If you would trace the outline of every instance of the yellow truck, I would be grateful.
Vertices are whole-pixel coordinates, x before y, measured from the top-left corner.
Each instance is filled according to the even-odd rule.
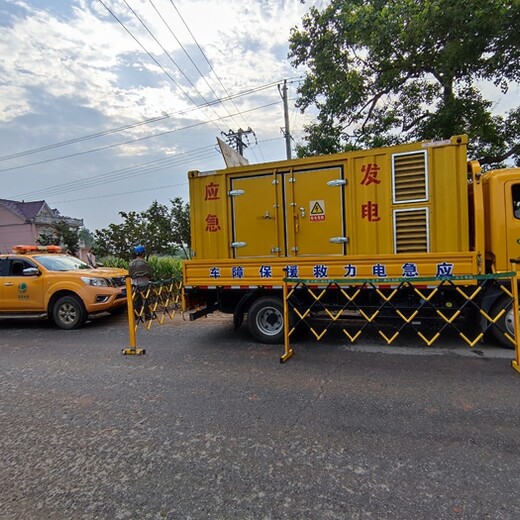
[[[107,268],[93,268],[76,257],[64,254],[59,246],[43,246],[21,245],[13,247],[13,253],[0,255],[0,318],[48,318],[59,328],[69,330],[81,327],[87,320],[89,315],[105,312],[115,313],[126,310],[126,300],[125,277],[128,273],[125,269]]]
[[[368,279],[372,280],[465,277],[515,271],[520,260],[520,169],[513,168],[482,172],[479,163],[467,159],[467,136],[459,135],[440,142],[425,142],[284,161],[234,167],[211,172],[189,171],[192,246],[193,258],[183,263],[183,307],[195,319],[215,310],[233,314],[235,329],[242,325],[245,315],[252,335],[261,342],[274,343],[283,341],[283,304],[282,287],[284,279],[328,279],[341,280]],[[507,306],[496,329],[514,330],[512,304],[504,299],[504,292],[495,284],[490,284],[478,297],[479,306],[485,311]],[[433,302],[439,309],[450,308],[456,303],[457,290],[446,288]],[[380,291],[365,291],[365,306],[377,305],[374,299],[384,297],[385,288]],[[399,304],[411,310],[418,303],[408,296]],[[507,344],[502,333],[495,333],[496,339]],[[309,301],[301,301],[302,309],[308,308]]]

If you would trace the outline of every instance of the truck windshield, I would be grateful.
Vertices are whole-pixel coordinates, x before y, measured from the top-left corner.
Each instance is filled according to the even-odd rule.
[[[92,268],[87,264],[79,259],[71,256],[63,255],[42,255],[40,256],[33,256],[37,261],[47,269],[50,271],[66,271],[86,269]]]

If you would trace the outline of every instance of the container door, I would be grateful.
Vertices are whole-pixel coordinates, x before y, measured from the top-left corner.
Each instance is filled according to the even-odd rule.
[[[520,182],[505,182],[505,214],[506,241],[507,257],[506,261],[513,259],[519,263],[513,263],[512,268],[520,270]]]
[[[279,218],[279,182],[274,174],[266,174],[257,176],[231,179],[231,189],[230,193],[232,213],[232,248],[234,252],[234,258],[265,257],[277,257],[283,254],[280,237],[283,230],[283,223]]]
[[[343,170],[340,166],[323,169],[319,169],[293,173],[285,175],[285,184],[288,248],[288,256],[335,255],[346,255],[346,239],[343,197],[343,187],[345,183]]]

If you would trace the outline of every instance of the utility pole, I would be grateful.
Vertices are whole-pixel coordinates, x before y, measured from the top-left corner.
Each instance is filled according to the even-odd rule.
[[[286,157],[288,160],[292,158],[291,151],[291,138],[289,126],[288,98],[287,80],[284,80],[283,88],[281,90],[278,84],[278,89],[282,98],[284,107],[284,120],[285,128],[281,130],[285,138],[286,148]]]
[[[241,129],[240,127],[236,133],[231,130],[230,129],[228,133],[222,132],[221,133],[226,139],[229,145],[235,148],[238,153],[243,156],[243,152],[245,148],[249,145],[248,134],[252,134],[255,135],[254,131],[250,127],[246,130]],[[246,138],[247,144],[243,141],[244,136]]]

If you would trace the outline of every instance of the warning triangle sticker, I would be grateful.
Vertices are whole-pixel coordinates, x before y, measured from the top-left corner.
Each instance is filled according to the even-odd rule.
[[[324,212],[321,206],[318,201],[316,201],[311,211],[311,214],[315,215],[319,214],[323,214]]]

